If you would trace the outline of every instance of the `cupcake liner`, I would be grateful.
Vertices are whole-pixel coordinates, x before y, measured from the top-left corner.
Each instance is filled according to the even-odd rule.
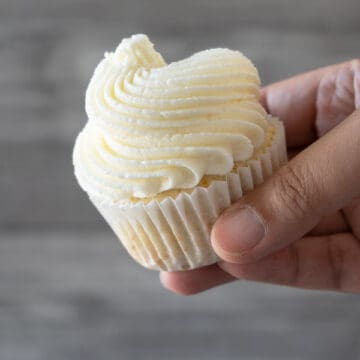
[[[245,193],[261,183],[287,160],[284,128],[281,122],[273,118],[269,118],[270,123],[276,128],[272,143],[267,150],[255,159],[249,160],[246,166],[239,167],[237,171],[229,173],[224,180],[213,180],[207,187],[197,186],[193,190],[180,192],[175,198],[170,196],[160,199],[155,198],[147,203],[141,201],[123,205],[112,205],[100,202],[95,198],[90,199],[104,217],[132,257],[142,265],[150,269],[172,271],[186,270],[208,265],[216,262],[218,258],[212,249],[210,242],[210,236],[211,228],[222,211],[228,207]]]

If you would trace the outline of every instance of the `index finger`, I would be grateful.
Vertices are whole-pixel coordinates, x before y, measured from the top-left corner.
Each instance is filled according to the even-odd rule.
[[[316,126],[316,122],[319,109],[318,105],[319,89],[323,79],[331,81],[334,79],[334,83],[327,86],[334,86],[334,92],[336,92],[336,76],[328,76],[331,74],[335,74],[343,68],[349,66],[352,62],[348,62],[322,68],[298,75],[282,81],[264,87],[261,91],[260,101],[269,113],[283,121],[285,126],[286,131],[287,143],[289,147],[296,147],[310,145],[317,137]]]

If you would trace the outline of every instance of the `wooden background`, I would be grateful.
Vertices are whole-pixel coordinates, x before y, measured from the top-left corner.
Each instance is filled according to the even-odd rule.
[[[86,121],[83,105],[85,88],[95,66],[106,50],[113,49],[123,37],[140,32],[147,33],[168,62],[180,59],[200,50],[218,46],[240,49],[258,65],[264,84],[307,70],[360,56],[360,0],[318,0],[298,2],[287,0],[184,0],[175,2],[167,0],[61,0],[0,0],[0,338],[0,360],[6,360],[219,359],[360,359],[360,302],[357,296],[305,291],[242,282],[225,286],[194,297],[179,297],[166,292],[158,283],[157,273],[142,269],[129,258],[76,184],[72,173],[71,154],[74,138]]]

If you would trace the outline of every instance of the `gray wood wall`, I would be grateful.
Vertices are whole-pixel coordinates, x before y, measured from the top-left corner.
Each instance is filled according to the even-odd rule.
[[[240,282],[191,298],[184,298],[169,294],[159,284],[156,273],[142,269],[129,258],[78,187],[73,176],[71,155],[74,138],[86,121],[84,110],[84,91],[94,68],[106,50],[113,49],[123,37],[140,32],[147,33],[157,48],[169,62],[210,47],[223,46],[242,50],[258,65],[264,84],[307,70],[357,57],[360,53],[360,0],[269,1],[265,0],[181,0],[119,0],[0,0],[0,340],[0,360],[7,360],[218,359],[360,359],[360,305],[357,296],[305,291]]]
[[[84,91],[94,68],[106,50],[113,49],[123,37],[140,32],[147,33],[160,51],[168,61],[178,60],[200,50],[217,46],[223,46],[241,50],[253,59],[260,71],[265,84],[303,71],[359,56],[360,10],[359,0],[345,0],[341,1],[317,0],[308,2],[253,0],[240,1],[196,0],[171,1],[161,0],[146,1],[124,0],[119,1],[61,0],[0,0],[0,167],[1,171],[0,184],[1,197],[0,208],[0,225],[49,225],[69,226],[101,222],[97,214],[89,205],[85,195],[79,189],[72,174],[71,155],[74,138],[86,121],[84,110]]]

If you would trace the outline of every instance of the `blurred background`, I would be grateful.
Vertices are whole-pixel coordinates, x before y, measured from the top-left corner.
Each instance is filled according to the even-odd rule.
[[[253,0],[184,0],[180,1],[156,0],[58,0],[0,0],[0,344],[0,360],[197,359],[360,359],[360,302],[357,296],[285,288],[252,283],[239,282],[192,297],[181,297],[170,294],[160,286],[157,273],[143,269],[129,257],[80,189],[73,176],[71,154],[75,136],[85,124],[84,93],[94,68],[106,50],[114,49],[121,39],[135,33],[146,33],[167,61],[180,60],[196,51],[219,46],[240,49],[254,61],[260,72],[264,84],[310,69],[359,57],[360,0],[315,0],[308,2]]]

